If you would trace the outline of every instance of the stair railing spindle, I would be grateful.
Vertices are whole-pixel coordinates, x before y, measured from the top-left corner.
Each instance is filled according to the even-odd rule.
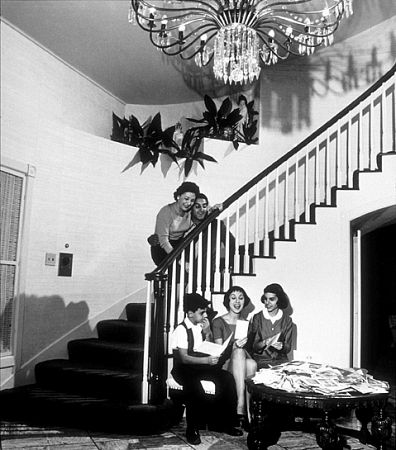
[[[304,178],[305,194],[304,198],[305,202],[304,204],[305,222],[309,223],[310,221],[310,212],[309,191],[309,146],[307,146],[305,150],[305,163]]]
[[[239,197],[236,202],[236,222],[235,243],[235,250],[234,265],[234,269],[235,273],[239,273],[240,269],[240,259],[239,238],[239,229],[240,209],[240,204]]]
[[[387,152],[396,152],[396,100],[395,91],[396,75],[393,75],[392,79],[390,79],[386,82],[384,84],[385,97],[391,97],[387,103],[385,99],[386,105],[388,102],[388,107],[385,107],[384,128],[385,137],[384,138],[388,137],[389,142],[385,150]]]
[[[396,151],[395,146],[395,126],[396,128],[395,119],[395,75],[390,79],[382,86],[382,92],[381,99],[383,115],[382,120],[382,131],[381,135],[382,139],[381,153],[385,153],[391,151]]]
[[[255,214],[254,233],[254,254],[257,255],[259,254],[259,183],[256,184],[255,195]]]
[[[180,260],[180,267],[175,266],[175,270],[180,270],[180,279],[178,289],[178,300],[179,304],[178,313],[178,318],[177,322],[180,323],[184,319],[183,302],[185,290],[185,257],[187,249],[186,249],[181,253]]]
[[[188,294],[193,292],[193,283],[194,263],[195,263],[194,256],[194,241],[191,241],[191,242],[188,248],[189,250],[189,255],[188,266],[186,267],[188,276],[187,289]]]
[[[352,160],[351,139],[351,132],[352,124],[351,122],[352,118],[352,114],[350,111],[347,116],[347,137],[346,142],[347,164],[347,168],[346,166],[347,174],[347,187],[350,188],[352,187]]]
[[[197,282],[196,286],[198,292],[198,289],[203,294],[202,278],[203,262],[203,258],[202,233],[198,236],[197,247]]]
[[[229,210],[226,211],[225,232],[225,258],[224,281],[224,290],[229,290],[231,273],[230,260],[230,214]]]
[[[299,153],[297,153],[295,157],[295,170],[294,191],[294,219],[296,223],[299,222],[299,179],[298,175],[299,169]]]
[[[279,167],[277,167],[275,173],[274,202],[274,238],[277,239],[279,238]]]
[[[149,346],[151,331],[151,310],[152,288],[153,281],[147,281],[146,300],[145,324],[144,337],[144,349],[143,362],[142,385],[142,403],[147,404],[149,400]]]
[[[206,295],[210,295],[209,294],[211,290],[211,284],[212,262],[212,250],[211,243],[212,239],[211,238],[213,231],[213,222],[208,226],[207,230],[206,243],[204,243],[205,247],[206,255],[205,280],[205,288],[203,292],[203,295],[206,299]]]
[[[372,119],[374,107],[374,93],[370,95],[369,100],[369,124],[368,131],[369,135],[368,140],[368,167],[370,171],[375,169],[373,154],[374,150],[373,149],[373,121]]]
[[[341,171],[340,156],[341,134],[341,121],[339,120],[337,121],[336,132],[335,154],[335,187],[340,187],[340,179],[342,179],[340,172]]]
[[[331,200],[331,173],[330,168],[331,170],[330,161],[330,129],[328,128],[326,132],[326,137],[325,158],[325,169],[326,167],[325,174],[326,174],[325,181],[325,201],[326,205],[330,204]]]
[[[289,214],[289,160],[287,160],[285,164],[286,165],[285,172],[285,179],[284,200],[284,218],[283,216],[284,233],[284,237],[285,239],[289,239],[290,235],[290,230],[288,218]]]
[[[170,299],[169,297],[168,301],[170,302],[170,321],[169,340],[174,329],[177,324],[177,320],[176,301],[176,264],[175,260],[172,264],[170,272],[171,274]],[[170,349],[170,344],[169,347]]]
[[[269,256],[269,247],[270,249],[269,240],[269,178],[267,175],[265,178],[265,194],[264,199],[265,203],[264,212],[264,228],[263,247],[263,252],[264,256]]]
[[[244,255],[244,264],[243,269],[246,274],[249,270],[249,208],[249,190],[246,194],[245,199],[245,230],[245,235],[244,244],[245,248]]]
[[[217,220],[216,223],[216,228],[215,247],[216,251],[215,256],[215,263],[214,284],[214,290],[216,291],[220,291],[221,281],[220,255],[220,243],[221,245],[220,238],[220,224]],[[209,247],[210,249],[210,244]]]
[[[364,168],[364,164],[362,164],[363,150],[363,128],[362,124],[363,120],[363,108],[359,106],[358,122],[358,126],[357,145],[357,170],[360,170]]]
[[[315,200],[315,204],[319,204],[321,200],[321,194],[320,173],[320,157],[319,138],[317,138],[315,144],[315,159],[314,157],[315,165],[315,170],[314,181],[315,191],[314,196]]]

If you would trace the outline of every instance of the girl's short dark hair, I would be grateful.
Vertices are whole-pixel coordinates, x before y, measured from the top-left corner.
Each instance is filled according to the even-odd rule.
[[[285,309],[288,307],[289,303],[289,299],[287,295],[279,284],[275,283],[273,283],[268,285],[264,288],[264,292],[261,298],[261,302],[264,302],[265,297],[264,294],[267,293],[271,293],[276,295],[278,299],[277,306],[280,309]]]
[[[200,192],[198,185],[192,182],[183,182],[176,190],[174,193],[174,199],[177,200],[177,198],[181,195],[186,192],[191,192],[195,194],[197,196]]]
[[[244,308],[251,303],[251,301],[245,290],[242,287],[238,286],[233,286],[228,289],[228,290],[224,295],[223,305],[225,306],[228,311],[229,309],[230,297],[231,293],[236,292],[240,292],[243,294],[244,298]]]

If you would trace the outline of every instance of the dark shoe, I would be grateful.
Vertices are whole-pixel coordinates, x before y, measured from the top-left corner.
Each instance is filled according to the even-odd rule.
[[[247,416],[242,414],[238,414],[237,416],[236,427],[239,428],[243,429],[244,431],[249,432],[250,426],[249,420]]]
[[[199,445],[201,442],[199,431],[195,429],[191,429],[187,428],[186,433],[186,438],[188,443],[192,445]]]
[[[224,434],[225,433],[229,435],[237,437],[237,436],[241,436],[243,435],[243,431],[241,429],[233,427],[229,427],[224,430]]]

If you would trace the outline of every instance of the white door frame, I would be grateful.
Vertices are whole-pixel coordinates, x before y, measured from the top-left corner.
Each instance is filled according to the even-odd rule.
[[[361,229],[355,229],[352,233],[352,311],[353,318],[352,323],[352,361],[353,367],[360,367],[361,363]]]

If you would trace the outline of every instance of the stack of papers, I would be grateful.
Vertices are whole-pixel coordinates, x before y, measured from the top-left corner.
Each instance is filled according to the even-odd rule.
[[[266,369],[261,369],[252,379],[255,384],[262,384],[277,389],[284,390],[288,392],[307,392],[316,393],[324,395],[350,396],[357,393],[367,394],[370,393],[389,393],[389,385],[387,382],[376,380],[363,369],[341,369],[323,364],[297,361],[293,361]]]

